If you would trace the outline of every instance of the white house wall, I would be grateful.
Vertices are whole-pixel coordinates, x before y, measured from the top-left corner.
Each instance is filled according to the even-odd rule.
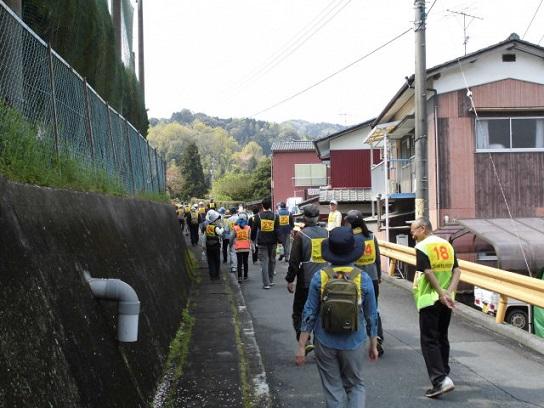
[[[367,126],[362,129],[359,129],[336,138],[330,141],[330,150],[355,150],[370,149],[370,146],[368,144],[364,144],[363,141],[368,135],[371,127]]]
[[[517,50],[498,49],[488,54],[477,56],[474,63],[467,61],[461,64],[463,72],[469,87],[479,85],[510,78],[542,84],[544,84],[544,75],[542,75],[544,68],[544,61],[539,57],[530,55],[524,52]],[[433,87],[441,94],[465,88],[466,86],[459,64],[451,66],[447,71],[442,71],[441,77],[433,83]],[[506,53],[516,55],[516,62],[502,62],[502,55]]]

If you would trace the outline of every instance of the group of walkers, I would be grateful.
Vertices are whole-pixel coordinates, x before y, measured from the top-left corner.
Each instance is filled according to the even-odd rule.
[[[294,226],[293,217],[282,202],[275,212],[270,199],[263,199],[261,208],[249,215],[241,208],[227,211],[208,209],[200,230],[205,234],[207,255],[211,279],[219,279],[220,243],[223,247],[223,260],[226,264],[229,253],[231,271],[237,271],[239,283],[247,278],[249,252],[253,252],[253,263],[260,259],[263,289],[270,289],[274,284],[278,242],[282,244],[284,251],[280,258],[288,262],[287,291],[294,293],[292,320],[298,344],[295,359],[297,365],[303,365],[307,354],[314,351],[326,401],[327,407],[365,407],[366,391],[362,380],[364,345],[368,341],[368,357],[373,362],[384,354],[383,343],[384,335],[378,307],[379,287],[381,280],[381,259],[377,239],[368,228],[359,210],[349,210],[344,217],[337,208],[338,202],[331,201],[326,227],[320,225],[320,211],[317,205],[304,206],[302,225]],[[417,273],[414,279],[413,294],[419,314],[421,348],[432,387],[424,393],[426,397],[435,398],[455,388],[450,376],[448,330],[460,273],[453,247],[447,241],[432,234],[432,226],[428,220],[421,218],[411,224],[411,234],[416,242]],[[192,218],[186,216],[187,223]]]

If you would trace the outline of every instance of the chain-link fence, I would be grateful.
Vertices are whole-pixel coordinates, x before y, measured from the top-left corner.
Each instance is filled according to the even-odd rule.
[[[111,107],[87,84],[85,80],[8,8],[4,3],[0,0],[0,99],[20,112],[39,129],[37,137],[49,140],[54,144],[57,154],[66,154],[80,162],[90,169],[103,169],[113,178],[119,179],[127,191],[133,194],[166,191],[165,163],[137,130],[125,119]]]

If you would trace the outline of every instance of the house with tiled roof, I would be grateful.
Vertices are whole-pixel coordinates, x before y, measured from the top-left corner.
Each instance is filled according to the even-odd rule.
[[[274,142],[271,148],[272,152],[272,198],[274,207],[282,201],[286,202],[288,198],[296,197],[300,200],[305,200],[311,197],[319,194],[319,188],[323,186],[327,185],[328,181],[326,165],[318,158],[312,141],[281,141]]]

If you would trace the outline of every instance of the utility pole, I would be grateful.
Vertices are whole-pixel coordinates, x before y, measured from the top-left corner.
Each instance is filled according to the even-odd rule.
[[[415,147],[416,181],[415,218],[429,217],[428,198],[427,156],[427,118],[426,105],[427,101],[426,94],[426,30],[425,21],[426,17],[425,4],[425,0],[415,0],[414,4],[415,10],[415,25],[414,29],[415,33]]]
[[[144,40],[143,5],[143,0],[138,0],[138,77],[140,84],[144,103],[145,105],[145,86],[144,63]]]
[[[112,0],[112,18],[114,30],[115,49],[117,54],[121,59],[123,58],[122,54],[121,35],[121,0]]]
[[[22,0],[6,0],[6,2],[7,6],[11,8],[13,12],[14,12],[20,17],[22,17]]]
[[[462,15],[463,17],[463,26],[464,40],[463,42],[464,46],[464,50],[465,56],[467,53],[467,45],[469,38],[468,34],[467,36],[467,31],[468,27],[466,21],[466,17],[470,17],[474,20],[475,19],[483,20],[483,18],[462,12],[461,12],[448,9],[445,11],[447,11],[453,14]]]

